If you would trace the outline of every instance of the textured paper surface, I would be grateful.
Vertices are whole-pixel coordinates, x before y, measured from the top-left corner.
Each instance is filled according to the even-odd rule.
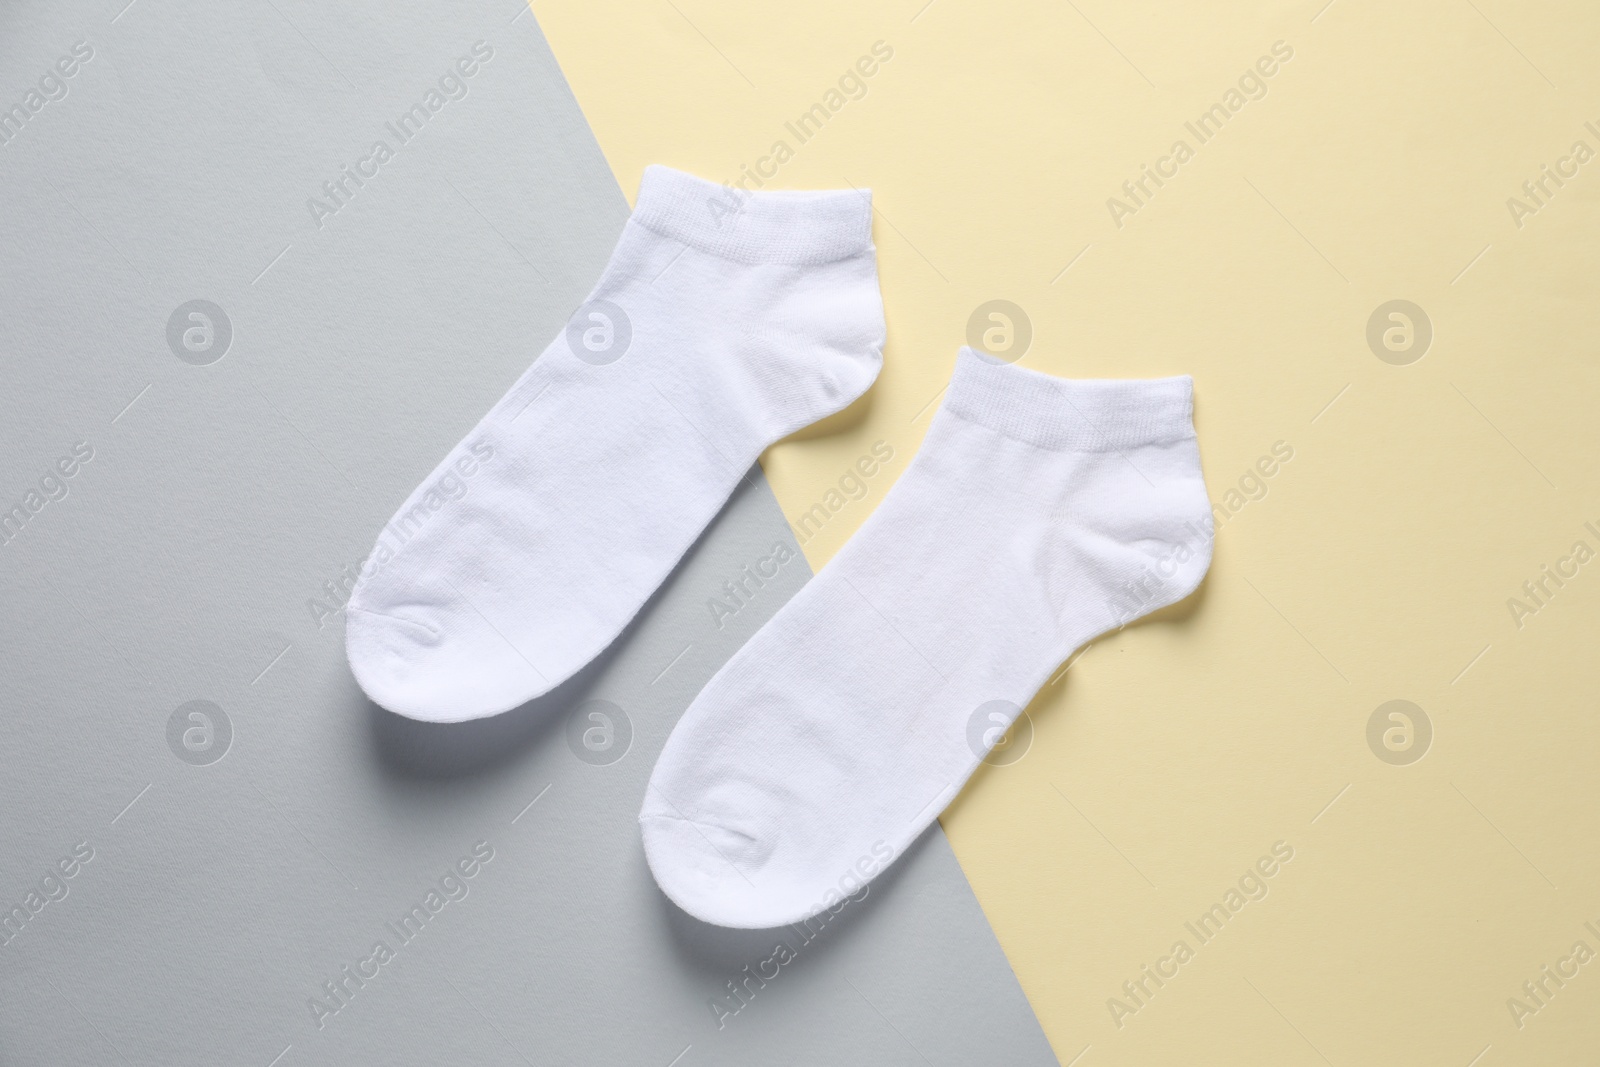
[[[1579,1061],[1600,1035],[1600,974],[1573,947],[1600,952],[1594,645],[1600,606],[1599,496],[1595,290],[1600,106],[1591,56],[1600,26],[1593,8],[1569,2],[1147,4],[926,1],[777,7],[702,0],[634,4],[553,2],[537,12],[624,191],[649,162],[666,162],[735,184],[749,170],[773,188],[872,187],[889,336],[884,373],[869,397],[830,425],[771,449],[763,465],[814,566],[829,560],[914,455],[961,343],[1006,324],[987,317],[991,300],[1020,307],[1032,333],[1020,365],[1083,378],[1194,374],[1202,455],[1218,519],[1215,568],[1200,594],[1161,619],[1099,642],[1034,702],[1032,750],[1016,764],[982,770],[943,820],[953,845],[1061,1060],[1089,1063],[1538,1064]],[[1275,873],[1204,942],[1187,930],[1264,856]],[[839,479],[880,439],[896,459],[853,500]],[[893,53],[867,77],[855,66],[879,41]],[[1295,851],[1287,865],[1270,859],[1276,841]],[[1177,972],[1157,987],[1144,966]]]
[[[363,699],[343,660],[342,588],[394,509],[562,327],[603,266],[628,209],[529,11],[514,4],[471,3],[421,11],[371,4],[137,2],[9,5],[0,17],[0,104],[27,107],[1,139],[0,356],[6,397],[0,428],[0,508],[22,507],[0,538],[0,685],[0,1062],[7,1064],[654,1064],[1051,1062],[1050,1050],[941,832],[929,833],[891,876],[811,934],[719,931],[685,919],[654,887],[635,821],[654,754],[705,679],[810,576],[799,554],[718,628],[707,601],[790,534],[759,470],[614,649],[550,697],[493,720],[439,728],[389,716]],[[780,939],[795,958],[772,964]]]

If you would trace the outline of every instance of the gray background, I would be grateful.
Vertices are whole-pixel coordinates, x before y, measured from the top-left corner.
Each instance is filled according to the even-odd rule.
[[[320,626],[308,603],[369,549],[380,524],[555,334],[599,272],[628,209],[531,15],[515,0],[462,4],[418,14],[377,4],[109,2],[7,4],[0,14],[0,107],[10,108],[79,40],[96,53],[0,152],[6,235],[0,258],[0,336],[5,412],[0,424],[0,510],[11,508],[79,441],[94,455],[0,552],[5,710],[0,722],[0,909],[10,909],[81,841],[95,854],[0,952],[0,1064],[356,1064],[1054,1063],[1048,1047],[938,827],[720,1029],[707,1002],[790,933],[725,931],[692,921],[660,896],[643,861],[635,817],[654,754],[703,681],[810,575],[799,557],[719,630],[705,604],[725,579],[792,536],[758,470],[618,645],[568,685],[521,710],[480,723],[437,727],[393,717],[364,700],[344,665],[341,615]],[[320,229],[305,203],[376,140],[480,39],[495,56]],[[592,696],[616,702],[632,724],[631,748],[608,766],[580,761],[566,739],[569,711]],[[194,298],[216,302],[233,325],[229,351],[205,367],[180,361],[166,343],[168,315]],[[217,762],[193,766],[168,745],[168,717],[190,700],[215,701],[232,725],[231,743]],[[408,945],[387,929],[481,839],[496,854]],[[306,1002],[382,939],[396,956],[319,1029]]]

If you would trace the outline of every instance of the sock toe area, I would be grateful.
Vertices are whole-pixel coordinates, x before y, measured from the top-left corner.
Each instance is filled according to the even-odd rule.
[[[654,878],[667,897],[686,913],[706,923],[738,929],[770,929],[802,920],[820,910],[821,905],[800,883],[789,881],[761,861],[771,853],[771,845],[738,831],[670,814],[647,811],[639,816],[645,853]]]
[[[391,712],[426,722],[460,722],[505,712],[547,691],[554,686],[527,658],[471,610],[455,610],[448,606],[430,606],[426,611],[398,609],[377,611],[351,603],[346,609],[346,650],[351,672],[368,698]]]

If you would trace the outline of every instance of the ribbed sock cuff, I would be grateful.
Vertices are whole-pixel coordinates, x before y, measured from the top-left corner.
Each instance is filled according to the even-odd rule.
[[[828,262],[871,251],[871,199],[869,190],[789,191],[746,192],[719,185],[664,166],[651,165],[644,172],[632,220],[657,233],[706,252],[747,263],[774,262],[809,264]]]
[[[942,408],[964,419],[1043,448],[1066,451],[1117,451],[1143,445],[1195,437],[1192,420],[1192,379],[1188,376],[1136,380],[1064,379],[1009,365],[963,346]]]

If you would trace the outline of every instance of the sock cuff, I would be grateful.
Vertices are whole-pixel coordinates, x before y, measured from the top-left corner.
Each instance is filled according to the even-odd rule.
[[[1070,380],[1015,367],[963,346],[942,407],[964,419],[1043,448],[1062,451],[1113,451],[1195,437],[1192,419],[1192,378],[1188,376],[1133,380],[1089,379]]]
[[[748,192],[716,184],[661,165],[650,165],[642,178],[632,220],[652,231],[709,253],[745,263],[777,262],[816,265],[850,257],[872,250],[870,190],[782,191]]]

